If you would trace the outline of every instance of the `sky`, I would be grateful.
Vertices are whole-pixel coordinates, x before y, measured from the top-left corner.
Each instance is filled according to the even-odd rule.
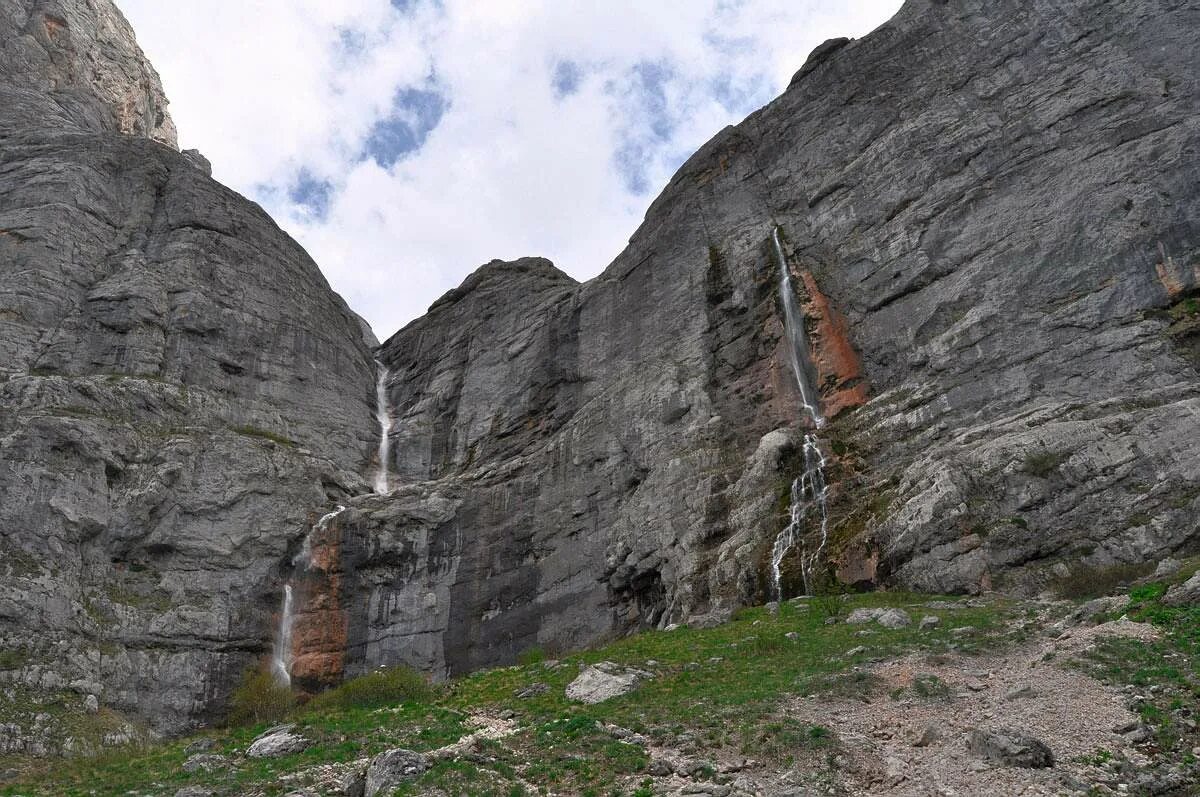
[[[259,203],[310,252],[332,285],[384,340],[489,259],[540,255],[581,281],[600,273],[626,244],[652,200],[687,157],[727,124],[735,124],[779,94],[816,45],[835,36],[860,37],[896,13],[902,0],[336,0],[117,0],[163,80],[182,148],[197,148],[212,162],[214,177]]]

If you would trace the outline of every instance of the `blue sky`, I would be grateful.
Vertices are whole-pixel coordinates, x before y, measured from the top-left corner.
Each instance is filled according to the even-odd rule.
[[[778,94],[817,43],[834,36],[862,36],[899,10],[900,0],[519,0],[129,0],[118,0],[163,79],[184,148],[199,148],[213,163],[215,177],[260,203],[309,250],[333,285],[384,339],[486,260],[542,254],[580,280],[598,274],[622,248],[656,194],[681,162],[724,125],[737,122]]]

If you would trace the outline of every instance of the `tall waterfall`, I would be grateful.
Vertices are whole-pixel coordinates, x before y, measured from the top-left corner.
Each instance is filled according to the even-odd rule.
[[[380,440],[378,450],[378,465],[374,481],[374,489],[377,494],[388,493],[389,483],[390,433],[392,422],[387,393],[387,381],[389,373],[383,363],[377,361],[377,410],[376,414],[380,429]]]
[[[271,661],[271,669],[278,683],[289,687],[291,681],[291,670],[293,662],[293,632],[296,613],[292,580],[300,573],[307,571],[312,561],[312,542],[315,535],[326,530],[330,522],[347,509],[339,504],[335,510],[322,516],[306,535],[300,551],[293,557],[292,564],[295,569],[292,578],[285,584],[278,628]]]
[[[821,448],[821,442],[815,433],[807,433],[803,445],[803,470],[791,485],[789,523],[776,538],[771,557],[773,586],[776,599],[782,600],[781,567],[785,556],[799,544],[801,549],[801,572],[805,594],[813,594],[812,577],[826,546],[828,536],[827,487],[825,472],[826,460]],[[784,311],[785,332],[790,361],[799,391],[803,408],[813,426],[819,430],[825,423],[819,407],[819,395],[813,380],[808,341],[802,312],[797,303],[786,258],[780,237],[779,228],[775,227],[771,235],[780,268],[780,293]],[[819,543],[810,554],[807,549],[806,534],[809,517],[815,509],[819,519]]]
[[[291,679],[290,673],[292,662],[292,635],[295,616],[293,602],[293,590],[290,583],[285,585],[280,617],[280,622],[272,657],[271,668],[277,682],[283,685],[290,685]]]

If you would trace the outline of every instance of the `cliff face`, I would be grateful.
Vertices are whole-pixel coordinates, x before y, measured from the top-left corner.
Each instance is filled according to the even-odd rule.
[[[373,365],[358,320],[330,290],[314,263],[258,207],[218,184],[173,148],[174,135],[157,78],[138,50],[128,26],[110,2],[0,2],[0,481],[0,677],[9,688],[75,701],[90,693],[107,706],[139,715],[170,731],[213,717],[242,670],[268,650],[284,565],[329,497],[366,489],[358,473],[373,447]],[[17,751],[47,748],[45,739],[7,735]]]
[[[771,231],[778,224],[805,310],[823,412],[833,418],[821,435],[829,463],[830,561],[841,581],[942,591],[1038,590],[1063,572],[1147,560],[1197,545],[1200,440],[1190,431],[1200,405],[1194,326],[1198,234],[1196,72],[1174,56],[1200,28],[1195,5],[1180,1],[1043,3],[911,0],[893,20],[860,42],[831,42],[816,51],[780,99],[714,138],[678,172],[625,250],[599,279],[577,286],[542,260],[489,264],[381,348],[394,422],[391,468],[401,488],[386,499],[360,499],[344,519],[341,582],[349,612],[349,671],[399,660],[450,673],[505,661],[532,644],[552,649],[765,598],[769,545],[786,520],[787,485],[796,474],[801,413],[782,335]],[[795,589],[795,567],[786,560],[785,588]]]
[[[36,689],[70,686],[173,727],[215,713],[239,670],[269,649],[284,581],[297,598],[290,657],[293,681],[310,690],[382,664],[408,663],[442,676],[509,661],[527,647],[572,648],[631,630],[685,620],[767,597],[770,547],[787,520],[789,485],[800,470],[805,419],[784,331],[775,228],[807,321],[808,357],[827,424],[818,432],[829,488],[828,569],[846,583],[946,591],[1039,590],[1063,572],[1151,559],[1196,547],[1200,486],[1198,338],[1200,78],[1186,59],[1200,16],[1191,2],[915,0],[866,39],[822,45],[778,100],[710,141],[679,170],[622,253],[600,277],[579,285],[543,259],[488,263],[373,353],[386,368],[389,493],[373,496],[362,477],[377,465],[371,354],[355,320],[300,249],[251,204],[215,184],[172,149],[144,138],[167,129],[157,84],[131,43],[104,75],[140,75],[141,95],[116,80],[34,92],[19,68],[4,90],[43,110],[7,114],[0,131],[0,352],[0,486],[6,587],[0,591],[0,634],[26,658],[3,676]],[[28,3],[15,5],[3,53],[58,52]],[[303,538],[334,502],[348,508],[312,532],[306,567],[291,564]],[[62,0],[54,14],[65,21],[120,18]],[[784,591],[800,588],[794,555],[782,562]]]

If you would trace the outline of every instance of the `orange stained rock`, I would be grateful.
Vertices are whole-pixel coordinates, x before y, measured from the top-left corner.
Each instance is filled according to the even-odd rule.
[[[865,404],[868,397],[868,388],[863,376],[861,361],[850,340],[848,324],[845,317],[833,307],[827,296],[821,292],[811,272],[805,269],[801,274],[807,296],[802,304],[805,316],[815,320],[815,328],[810,332],[811,357],[817,370],[822,411],[828,417],[833,418],[843,410]]]

